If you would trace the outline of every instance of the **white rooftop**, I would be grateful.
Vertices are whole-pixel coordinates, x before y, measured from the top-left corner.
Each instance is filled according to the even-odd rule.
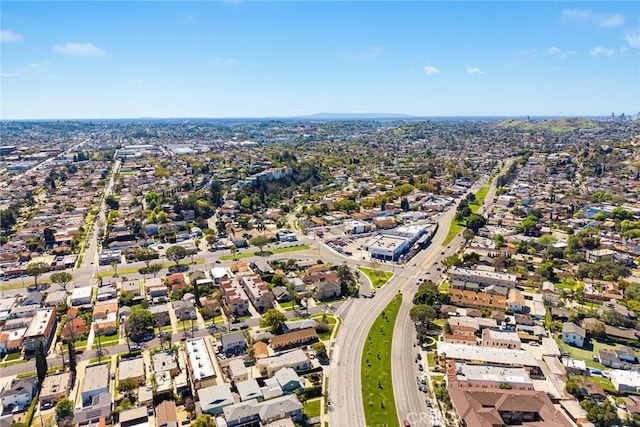
[[[515,366],[527,366],[538,367],[539,365],[534,356],[527,351],[523,350],[484,347],[450,343],[439,341],[437,343],[437,350],[438,356],[445,355],[447,359],[474,361],[486,363],[503,364]]]
[[[186,351],[192,370],[192,374],[195,380],[199,380],[215,376],[215,373],[211,359],[205,343],[204,338],[197,338],[193,339],[185,340]]]

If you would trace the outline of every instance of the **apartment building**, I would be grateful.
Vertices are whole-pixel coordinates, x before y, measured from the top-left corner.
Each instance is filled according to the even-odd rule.
[[[242,315],[248,313],[249,309],[249,299],[245,292],[236,280],[221,280],[220,288],[222,291],[226,302],[231,311],[235,315]]]
[[[268,288],[266,283],[262,281],[261,277],[256,274],[250,274],[240,276],[240,281],[247,295],[257,311],[261,313],[273,307],[274,295]]]
[[[37,311],[25,334],[23,342],[23,347],[25,352],[35,352],[41,341],[44,345],[46,351],[48,347],[56,330],[57,320],[55,309],[51,308],[45,308]]]

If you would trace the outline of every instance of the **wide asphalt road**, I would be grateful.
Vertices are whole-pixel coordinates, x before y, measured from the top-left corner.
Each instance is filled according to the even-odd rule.
[[[421,349],[413,346],[416,340],[415,326],[409,316],[409,312],[412,306],[413,297],[419,288],[413,282],[404,284],[402,288],[403,298],[394,329],[392,348],[392,374],[396,407],[401,426],[403,420],[408,419],[412,425],[425,426],[431,425],[425,400],[426,395],[418,390],[416,378],[420,373],[415,362],[416,353]],[[441,273],[437,272],[437,268],[441,266],[441,260],[455,253],[462,244],[463,240],[460,234],[445,247],[441,245],[448,232],[449,224],[455,213],[455,208],[446,213],[447,223],[440,227],[431,244],[434,250],[422,260],[421,267],[425,270],[424,279],[437,282]],[[492,208],[496,187],[492,185],[484,201],[483,207],[479,209],[478,213],[488,212]],[[477,192],[482,185],[486,184],[486,178],[471,188],[470,192]],[[426,361],[422,360],[423,365],[428,369]]]
[[[329,387],[330,409],[330,425],[347,425],[351,427],[365,426],[364,411],[361,382],[361,363],[364,345],[368,332],[376,318],[384,309],[391,300],[401,289],[412,286],[423,271],[422,263],[438,255],[441,250],[440,242],[444,239],[442,232],[446,236],[449,223],[455,212],[455,207],[452,207],[438,218],[439,229],[436,235],[437,241],[419,253],[403,267],[398,268],[398,271],[385,286],[378,290],[375,297],[370,299],[354,299],[342,305],[336,312],[342,317],[342,325],[336,341],[332,355],[332,362]],[[386,420],[380,420],[381,425]]]

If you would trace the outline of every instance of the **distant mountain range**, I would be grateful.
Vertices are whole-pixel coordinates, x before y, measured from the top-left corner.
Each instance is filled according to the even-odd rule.
[[[300,119],[316,119],[325,120],[329,119],[334,120],[343,120],[356,119],[360,120],[365,119],[406,119],[416,117],[407,114],[387,113],[340,113],[322,112],[324,113],[319,113],[294,117]]]

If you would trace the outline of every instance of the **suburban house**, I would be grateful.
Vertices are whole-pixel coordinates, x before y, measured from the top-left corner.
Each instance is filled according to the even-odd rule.
[[[247,346],[247,342],[243,332],[241,331],[236,331],[226,334],[222,335],[220,339],[222,347],[222,352],[228,353],[235,352],[239,350],[244,350]]]
[[[35,392],[36,380],[35,376],[22,379],[13,379],[10,384],[0,395],[1,400],[4,408],[19,408],[22,410],[27,408],[31,402]]]
[[[148,309],[152,314],[154,318],[154,327],[161,327],[169,325],[171,321],[169,311],[169,305],[166,303],[159,304],[149,305]]]
[[[196,309],[193,303],[189,301],[182,300],[178,300],[178,301],[171,302],[176,316],[178,320],[182,321],[183,320],[197,320]]]
[[[610,379],[617,391],[622,392],[626,391],[635,392],[640,392],[640,371],[618,370],[612,370],[610,373]]]
[[[341,288],[339,282],[330,280],[323,281],[319,281],[312,284],[312,287],[315,292],[315,295],[318,300],[324,300],[333,299],[337,298],[341,296]]]
[[[243,360],[238,358],[231,360],[228,365],[227,370],[227,377],[235,383],[245,381],[248,379],[248,372]]]
[[[178,427],[180,424],[177,417],[177,411],[175,402],[172,400],[165,400],[155,408],[156,424],[157,427]]]
[[[89,286],[83,286],[81,287],[75,287],[70,298],[71,306],[84,306],[84,305],[88,306],[91,304],[93,295],[93,287]]]
[[[562,337],[562,341],[567,344],[578,347],[582,348],[584,345],[584,341],[586,337],[586,330],[583,328],[571,322],[563,323]]]
[[[279,354],[280,355],[261,358],[256,361],[256,366],[262,375],[271,376],[283,367],[291,367],[297,372],[302,372],[311,369],[311,362],[308,355],[300,349],[296,349],[291,351]]]
[[[258,398],[263,398],[263,394],[261,389],[256,379],[252,379],[244,381],[236,382],[235,383],[236,388],[241,401],[245,401]]]
[[[175,357],[169,353],[163,352],[159,352],[152,355],[152,362],[154,373],[158,376],[164,372],[168,372],[172,378],[178,375],[178,365]]]
[[[286,393],[292,393],[296,390],[304,388],[302,381],[294,369],[287,367],[285,367],[275,372],[274,377],[278,382],[282,390]]]
[[[223,408],[234,403],[234,399],[229,385],[225,383],[199,389],[197,392],[201,406],[202,412],[211,415],[217,415],[223,412]]]

